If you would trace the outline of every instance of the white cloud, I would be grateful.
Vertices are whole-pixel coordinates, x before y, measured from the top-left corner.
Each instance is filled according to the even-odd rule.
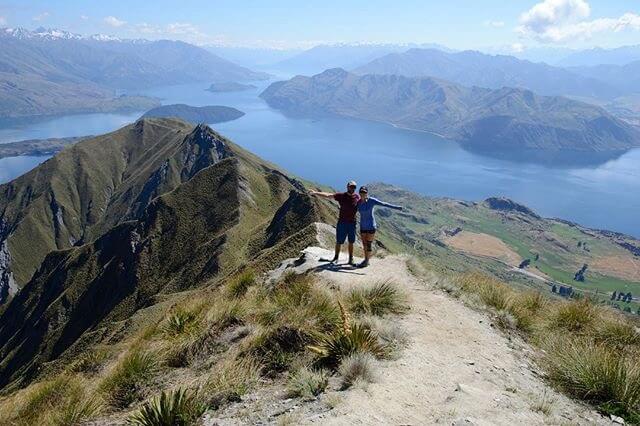
[[[592,9],[585,0],[546,0],[537,4],[529,10],[520,16],[520,25],[516,29],[522,36],[534,38],[542,42],[552,42],[557,43],[591,38],[594,34],[609,31],[619,32],[625,30],[640,30],[640,15],[633,13],[628,13],[616,18],[601,18],[588,20]]]
[[[84,21],[88,20],[90,18],[86,15],[80,15],[80,19]]]
[[[500,21],[488,20],[483,22],[484,26],[496,28],[501,28],[505,26],[505,25],[504,21]]]
[[[5,17],[4,16],[0,16],[0,25],[6,25],[7,23],[7,21]]]
[[[108,25],[109,25],[113,27],[121,27],[125,25],[126,21],[121,20],[113,16],[108,16],[104,18],[104,22]]]
[[[50,13],[45,11],[45,12],[42,13],[33,17],[32,20],[38,22],[45,20],[46,18],[50,16]]]
[[[513,43],[510,47],[511,51],[514,53],[520,53],[524,52],[525,48],[525,46],[521,43]]]

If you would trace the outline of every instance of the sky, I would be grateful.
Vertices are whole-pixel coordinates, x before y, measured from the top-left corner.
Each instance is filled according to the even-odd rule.
[[[96,1],[92,0],[22,0],[0,1],[0,27],[57,28],[82,34],[108,34],[123,38],[177,39],[198,44],[216,44],[230,46],[283,48],[305,48],[325,43],[436,43],[457,49],[503,48],[515,51],[537,47],[569,47],[573,48],[614,47],[640,43],[640,0],[437,0],[365,0],[272,0],[268,1],[246,0],[184,0],[180,1],[160,0],[153,1],[123,0]]]

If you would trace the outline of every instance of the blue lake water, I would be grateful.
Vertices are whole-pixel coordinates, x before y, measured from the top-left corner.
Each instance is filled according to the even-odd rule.
[[[380,123],[334,118],[310,119],[291,118],[269,107],[257,96],[266,83],[255,90],[231,93],[211,93],[204,90],[208,84],[185,85],[152,89],[143,93],[161,98],[164,103],[184,103],[195,106],[212,105],[228,105],[244,111],[247,115],[237,120],[212,126],[217,130],[245,148],[301,177],[340,188],[351,178],[363,183],[380,181],[398,185],[430,196],[444,196],[469,200],[478,200],[491,196],[506,196],[531,207],[542,215],[567,219],[592,227],[614,230],[640,236],[640,150],[629,151],[618,158],[585,166],[542,165],[523,161],[501,160],[465,151],[455,143],[429,134],[399,129]],[[92,114],[61,117],[34,123],[0,124],[0,143],[26,139],[98,134],[116,129],[140,116],[142,112],[127,114]],[[44,159],[24,158],[0,160],[0,182],[8,180],[30,169]]]

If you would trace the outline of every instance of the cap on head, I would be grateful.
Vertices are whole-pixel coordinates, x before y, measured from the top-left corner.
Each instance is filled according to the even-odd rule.
[[[361,186],[359,190],[359,193],[368,193],[368,189],[367,186]]]
[[[352,180],[347,183],[347,187],[353,187],[353,188],[357,187],[357,183],[354,181]]]

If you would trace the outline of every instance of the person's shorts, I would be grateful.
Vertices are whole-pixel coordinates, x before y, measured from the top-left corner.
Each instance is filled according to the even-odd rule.
[[[360,232],[362,234],[369,234],[374,235],[376,232],[375,228],[374,230],[367,230],[361,229]]]
[[[356,224],[354,223],[342,222],[338,222],[336,229],[336,240],[338,244],[343,244],[347,238],[349,243],[354,243],[356,239]]]

